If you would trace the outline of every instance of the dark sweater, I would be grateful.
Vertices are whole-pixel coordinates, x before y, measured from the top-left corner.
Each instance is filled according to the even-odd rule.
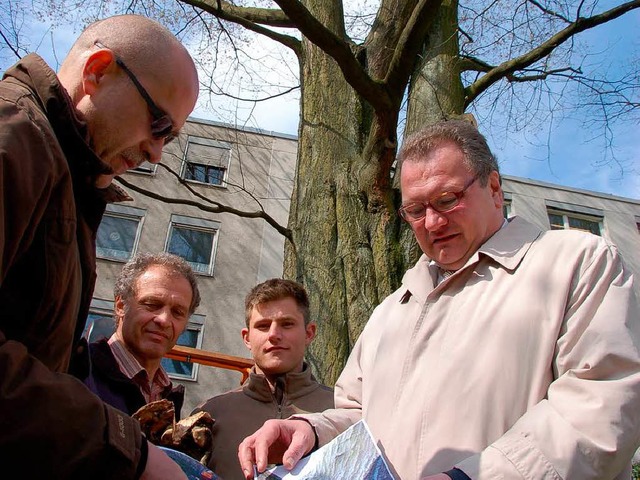
[[[107,339],[102,339],[89,345],[90,359],[90,368],[87,376],[82,379],[86,386],[107,403],[130,415],[147,403],[138,385],[122,373],[108,343]],[[170,385],[162,393],[161,397],[174,402],[176,421],[180,419],[181,409],[184,402],[184,385]]]

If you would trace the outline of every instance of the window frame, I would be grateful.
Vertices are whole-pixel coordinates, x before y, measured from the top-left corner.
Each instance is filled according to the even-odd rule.
[[[188,182],[211,187],[222,188],[226,188],[227,186],[232,150],[232,143],[221,141],[210,138],[188,135],[187,142],[183,156],[180,174],[181,178]],[[223,170],[222,178],[220,184],[206,182],[195,179],[187,178],[188,164],[206,167],[217,168]],[[215,161],[212,158],[211,162],[201,161],[195,161],[200,159],[193,159],[194,161],[189,161],[189,153],[191,145],[196,145],[215,148],[221,150],[226,150],[224,158],[221,162]]]
[[[215,259],[217,250],[217,245],[220,232],[220,222],[187,216],[172,214],[169,224],[164,249],[165,252],[177,254],[168,250],[171,240],[173,231],[175,227],[210,233],[212,234],[212,247],[208,266],[205,271],[201,271],[196,265],[185,258],[197,275],[208,276],[214,276]]]
[[[551,208],[547,208],[547,217],[549,221],[549,229],[554,231],[554,229],[548,216],[553,215],[561,216],[563,220],[563,230],[570,230],[581,231],[594,234],[604,238],[604,225],[603,218],[576,212],[556,209]],[[588,230],[578,228],[570,226],[570,218],[573,219],[591,222],[597,225],[599,231],[598,235]],[[560,230],[556,228],[555,230]]]
[[[89,311],[89,315],[94,315],[102,317],[107,317],[111,318],[113,327],[112,334],[115,330],[115,320],[114,315],[115,305],[113,301],[96,298],[92,298]],[[95,341],[90,338],[93,327],[96,322],[92,322],[90,327],[89,324],[90,319],[88,315],[86,320],[82,335],[88,342]],[[105,338],[109,338],[109,336]]]
[[[137,225],[132,248],[127,258],[112,256],[105,254],[103,248],[98,245],[98,237],[96,232],[96,257],[102,260],[125,263],[133,257],[137,251],[146,214],[146,210],[134,207],[112,204],[108,204],[100,222],[106,217],[117,218],[128,220],[137,220]],[[114,251],[116,249],[108,249]]]
[[[157,171],[157,163],[152,163],[148,161],[145,161],[137,167],[133,169],[127,171],[127,173],[133,173],[141,175],[151,176],[155,176]]]
[[[582,205],[570,204],[570,203],[547,199],[545,202],[549,227],[551,229],[551,222],[548,215],[553,214],[563,216],[563,229],[581,231],[588,231],[582,229],[570,227],[569,222],[569,217],[580,220],[585,220],[598,224],[599,236],[605,238],[606,233],[604,223],[604,212],[600,209]],[[589,231],[589,233],[594,233]]]
[[[505,219],[509,219],[510,218],[514,215],[513,211],[512,202],[512,197],[511,193],[503,191],[503,215]]]
[[[186,162],[184,169],[185,173],[184,176],[184,180],[191,182],[221,187],[226,185],[226,181],[225,181],[227,169],[223,167],[192,162]],[[187,178],[190,166],[204,167],[205,171],[205,177],[214,177],[208,173],[208,169],[218,170],[222,171],[222,175],[216,177],[220,178],[220,183],[217,183],[202,181],[195,178]]]

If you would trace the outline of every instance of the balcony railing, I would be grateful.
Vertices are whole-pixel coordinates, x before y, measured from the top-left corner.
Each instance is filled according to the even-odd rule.
[[[183,346],[176,345],[166,356],[167,358],[190,363],[196,363],[226,369],[237,371],[242,374],[241,385],[247,379],[251,368],[254,364],[253,360],[235,356]]]

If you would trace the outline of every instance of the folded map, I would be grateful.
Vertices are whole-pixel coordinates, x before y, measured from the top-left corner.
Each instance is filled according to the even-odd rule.
[[[283,466],[275,466],[256,476],[257,480],[328,479],[374,480],[395,480],[363,419],[352,426],[329,443],[299,461],[297,465],[290,471],[286,470]]]

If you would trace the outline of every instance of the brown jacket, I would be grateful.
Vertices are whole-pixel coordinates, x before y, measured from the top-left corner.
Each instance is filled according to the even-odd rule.
[[[28,471],[29,478],[133,478],[140,454],[141,435],[137,423],[126,415],[104,404],[79,381],[67,374],[73,346],[80,336],[87,315],[95,281],[95,235],[107,202],[127,198],[115,186],[101,191],[93,187],[96,175],[109,171],[88,145],[86,125],[78,118],[69,98],[54,73],[39,56],[31,54],[7,71],[0,85],[0,270],[0,462],[3,470]]]
[[[273,392],[264,376],[255,372],[255,366],[246,382],[239,388],[212,398],[197,408],[192,412],[207,411],[214,419],[212,456],[208,466],[224,480],[244,479],[237,457],[237,449],[242,440],[260,428],[266,420],[284,418],[294,414],[324,411],[326,409],[333,408],[333,389],[318,383],[311,373],[310,368],[305,364],[302,372],[287,374],[276,381],[276,388]]]

